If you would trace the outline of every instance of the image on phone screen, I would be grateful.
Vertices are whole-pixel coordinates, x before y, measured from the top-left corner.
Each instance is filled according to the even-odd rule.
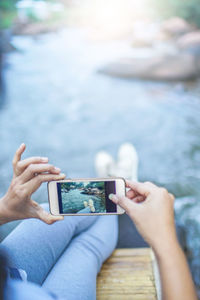
[[[69,182],[57,183],[57,187],[59,206],[59,210],[61,214],[66,214],[95,213],[117,213],[117,206],[109,198],[109,194],[115,194],[116,190],[116,181],[85,181],[77,182]]]

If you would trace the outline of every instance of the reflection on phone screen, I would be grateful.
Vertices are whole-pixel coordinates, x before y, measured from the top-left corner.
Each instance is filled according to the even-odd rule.
[[[69,182],[57,183],[57,187],[59,204],[59,210],[61,214],[66,214],[95,213],[117,213],[117,206],[108,197],[110,193],[116,194],[116,185],[115,181],[75,181],[73,182]]]

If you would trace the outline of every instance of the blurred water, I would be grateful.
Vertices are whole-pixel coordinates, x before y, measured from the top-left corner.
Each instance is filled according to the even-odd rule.
[[[105,195],[101,197],[96,195],[83,194],[82,191],[75,189],[76,190],[71,190],[68,192],[67,193],[65,192],[62,193],[62,197],[63,213],[77,213],[81,210],[85,208],[84,203],[85,200],[88,203],[90,199],[93,200],[93,204],[95,209],[95,212],[106,212],[105,207]]]
[[[57,33],[53,33],[34,39],[27,37],[14,37],[13,42],[20,51],[10,54],[8,58],[9,67],[6,72],[7,96],[6,105],[0,111],[0,143],[1,147],[0,164],[0,196],[4,193],[8,187],[12,175],[11,160],[14,152],[21,142],[27,143],[26,157],[32,155],[41,155],[48,156],[51,162],[62,169],[69,177],[83,177],[96,176],[93,165],[95,153],[103,148],[116,157],[118,148],[121,143],[128,141],[134,144],[139,153],[140,163],[139,180],[150,180],[167,187],[178,196],[190,194],[198,195],[200,179],[200,141],[199,137],[200,127],[200,95],[199,82],[190,84],[174,83],[160,83],[137,80],[127,80],[108,77],[97,72],[99,67],[119,56],[130,54],[130,50],[123,42],[91,43],[85,37],[84,32],[78,29],[66,29]],[[34,197],[40,202],[47,200],[46,185]]]

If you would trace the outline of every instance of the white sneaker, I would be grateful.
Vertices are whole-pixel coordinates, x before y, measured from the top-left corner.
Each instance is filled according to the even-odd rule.
[[[113,169],[115,163],[111,155],[104,151],[100,151],[96,154],[95,161],[95,165],[96,173],[98,177],[108,177],[112,174],[110,174],[111,169]]]
[[[95,160],[95,164],[97,176],[102,177],[106,177],[115,176],[136,181],[138,180],[138,165],[139,161],[137,152],[134,146],[130,143],[125,143],[120,146],[118,153],[118,159],[116,163],[114,161],[111,155],[104,151],[97,153]]]
[[[137,152],[134,146],[130,143],[125,143],[121,145],[118,152],[118,163],[117,161],[118,176],[124,177],[124,178],[136,181],[138,180],[138,168],[139,160]]]
[[[92,199],[89,199],[88,203],[91,211],[92,212],[94,213],[96,211],[94,205],[94,203]]]
[[[85,208],[88,207],[88,202],[86,201],[83,202]]]

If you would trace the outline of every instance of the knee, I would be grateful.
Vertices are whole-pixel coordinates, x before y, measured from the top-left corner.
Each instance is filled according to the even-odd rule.
[[[82,251],[86,257],[92,258],[96,262],[98,271],[100,270],[102,264],[111,254],[115,248],[117,243],[118,237],[118,220],[117,216],[103,216],[98,218],[94,225],[87,231],[80,235],[76,237],[77,246],[81,247]]]
[[[111,249],[113,250],[116,246],[118,239],[118,216],[116,215],[112,215],[114,216],[102,216],[101,219],[100,223],[101,225],[102,238],[104,242],[104,243],[109,244]]]
[[[104,256],[105,246],[100,239],[96,236],[92,234],[88,234],[87,236],[77,236],[76,239],[76,247],[79,248],[79,249],[84,256],[85,259],[83,259],[89,263],[89,264],[93,264],[93,266],[97,266],[94,268],[98,270],[101,268],[102,263],[104,260]]]

